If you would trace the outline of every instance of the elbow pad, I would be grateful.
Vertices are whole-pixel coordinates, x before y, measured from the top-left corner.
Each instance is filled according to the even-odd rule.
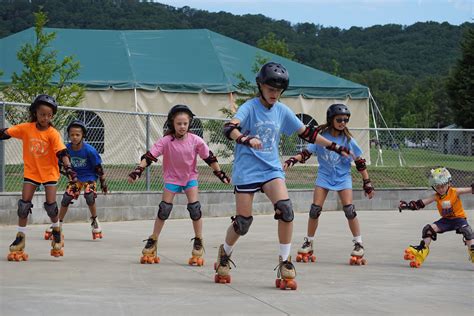
[[[240,131],[241,131],[241,127],[237,124],[229,122],[228,122],[224,124],[224,134],[228,140],[233,140],[230,136],[233,130],[236,129]]]
[[[357,160],[355,160],[356,169],[359,171],[363,171],[366,170],[366,160],[362,158],[361,158]]]
[[[157,158],[154,157],[150,152],[151,151],[147,151],[144,155],[141,156],[140,161],[144,159],[146,160],[147,166],[149,166],[153,163],[151,162],[157,162]]]
[[[321,130],[322,129],[318,126],[306,126],[306,128],[302,134],[299,134],[299,137],[304,140],[310,143],[315,143],[317,136]]]

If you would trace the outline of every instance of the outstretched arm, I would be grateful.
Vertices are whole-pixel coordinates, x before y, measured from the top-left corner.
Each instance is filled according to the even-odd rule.
[[[470,185],[472,186],[471,187],[459,188],[456,189],[458,195],[470,193],[470,194],[474,194],[474,183]]]
[[[431,203],[435,201],[435,195],[431,195],[433,196],[424,199],[420,199],[416,201],[413,200],[408,202],[401,200],[399,204],[399,212],[400,212],[405,209],[413,210],[418,210],[423,208]]]
[[[339,145],[334,142],[330,141],[320,134],[321,130],[319,126],[302,126],[297,132],[300,138],[310,143],[315,144],[322,146],[331,151],[333,151],[343,156],[347,157],[353,155],[348,148]]]
[[[6,140],[10,138],[12,137],[8,134],[8,131],[7,133],[8,128],[3,128],[1,129],[0,130],[0,140]]]
[[[157,162],[157,158],[153,156],[150,152],[151,151],[147,151],[144,155],[141,156],[141,158],[140,162],[135,168],[128,176],[128,182],[131,183],[135,182],[137,179],[141,177],[142,173],[145,169],[147,167],[153,162]]]
[[[312,154],[306,149],[304,149],[304,150],[292,157],[285,161],[283,165],[283,170],[285,171],[291,167],[298,162],[303,163],[303,164],[310,158]]]

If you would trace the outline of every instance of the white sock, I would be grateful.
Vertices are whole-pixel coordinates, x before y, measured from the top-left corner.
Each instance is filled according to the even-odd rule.
[[[306,237],[309,241],[313,241],[315,239],[314,235],[313,237],[308,236]]]
[[[57,222],[53,223],[52,223],[51,227],[59,227],[60,225],[58,220]]]
[[[355,236],[353,239],[353,241],[361,244],[362,242],[362,238],[359,234],[359,236]]]
[[[279,254],[282,258],[282,261],[286,261],[288,258],[290,254],[291,248],[291,243],[287,244],[280,244],[279,247],[280,249]]]
[[[234,247],[229,245],[224,241],[223,247],[226,254],[229,255],[232,253],[233,248]]]
[[[17,228],[17,232],[21,232],[25,234],[27,232],[27,228],[26,226],[24,227],[18,226]]]

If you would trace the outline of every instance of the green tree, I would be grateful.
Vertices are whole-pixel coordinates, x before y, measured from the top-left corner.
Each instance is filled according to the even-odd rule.
[[[295,54],[289,50],[287,43],[282,39],[277,38],[275,33],[270,32],[265,36],[257,41],[257,47],[267,51],[286,58],[293,60],[295,56]]]
[[[53,96],[60,105],[74,107],[78,105],[84,96],[84,88],[77,84],[70,82],[79,75],[80,62],[74,61],[73,56],[67,56],[60,62],[57,61],[57,51],[49,50],[49,44],[56,38],[56,33],[45,33],[43,29],[48,20],[44,12],[40,11],[35,14],[35,24],[36,42],[33,44],[28,43],[21,47],[17,54],[18,60],[23,63],[24,68],[21,74],[13,73],[11,83],[3,89],[3,94],[6,101],[29,103],[39,94],[47,94]],[[9,118],[10,123],[17,124],[28,119],[28,114],[23,111],[18,111]],[[54,121],[56,125],[66,119],[57,114]]]
[[[452,72],[448,81],[447,88],[451,103],[451,107],[454,112],[455,123],[465,128],[474,128],[474,27],[471,27],[466,31],[461,45],[462,49],[462,56],[458,61]]]

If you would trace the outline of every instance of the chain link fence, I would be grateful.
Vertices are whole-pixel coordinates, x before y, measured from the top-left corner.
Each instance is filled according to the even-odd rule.
[[[361,147],[368,162],[368,172],[376,188],[424,188],[428,186],[427,177],[431,169],[440,166],[445,166],[451,171],[454,186],[469,186],[474,180],[474,129],[367,129],[353,128],[351,132]],[[66,126],[74,119],[81,119],[88,127],[87,142],[97,149],[102,158],[110,190],[114,192],[123,191],[162,191],[164,185],[162,175],[162,157],[148,168],[140,180],[133,184],[127,182],[128,175],[138,163],[140,158],[164,133],[166,126],[166,115],[161,114],[60,107],[53,123],[67,143]],[[197,117],[192,121],[191,131],[203,138],[218,158],[220,167],[231,176],[234,143],[226,139],[222,132],[224,119]],[[0,141],[0,192],[21,192],[23,177],[22,148],[21,141],[12,138],[6,141]],[[317,173],[317,160],[313,157],[304,164],[297,164],[287,172],[287,184],[289,189],[312,189]],[[28,121],[28,105],[15,103],[0,103],[0,128]],[[200,190],[209,191],[232,190],[231,186],[223,184],[214,176],[211,169],[202,160],[198,159],[199,182]],[[303,149],[307,145],[296,135],[282,136],[280,144],[280,154],[282,162]],[[362,186],[361,176],[353,166],[354,187]],[[65,189],[66,179],[62,176],[58,190]]]

